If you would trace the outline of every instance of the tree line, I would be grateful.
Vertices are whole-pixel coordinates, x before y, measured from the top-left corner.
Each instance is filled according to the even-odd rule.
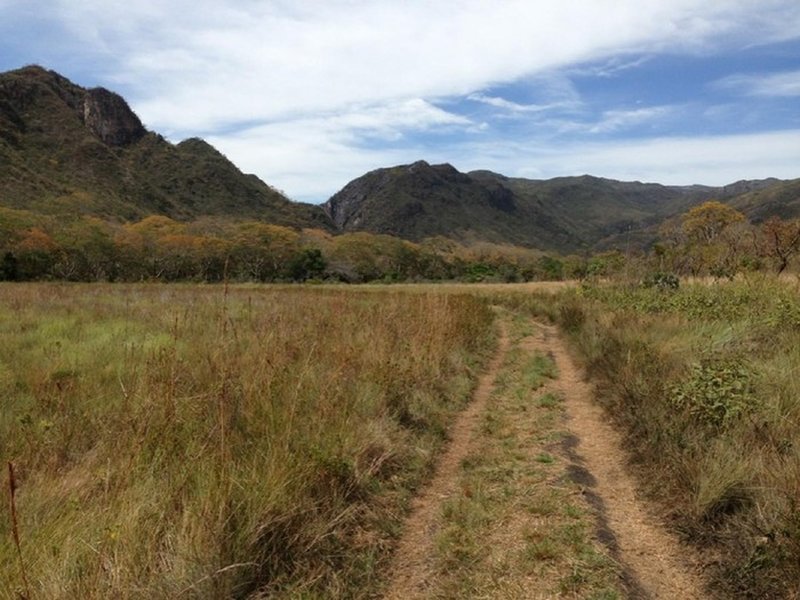
[[[522,281],[576,279],[660,272],[681,275],[731,276],[742,270],[770,269],[785,272],[800,247],[800,221],[773,218],[754,226],[741,213],[726,205],[711,200],[662,225],[657,242],[638,252],[613,250],[592,255],[557,256],[526,248],[486,243],[466,245],[439,236],[414,243],[391,236],[361,232],[335,235],[319,229],[296,229],[254,221],[230,221],[214,217],[183,223],[164,216],[150,216],[135,222],[121,224],[89,216],[63,220],[0,207],[0,280],[126,281],[248,281],[267,282],[320,280],[349,282],[462,280],[467,281]]]

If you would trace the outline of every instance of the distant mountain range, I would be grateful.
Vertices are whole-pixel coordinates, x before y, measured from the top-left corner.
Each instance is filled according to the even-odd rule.
[[[742,181],[723,187],[695,186],[666,186],[652,183],[624,182],[588,176],[535,180],[508,177],[488,171],[459,172],[449,164],[433,165],[421,161],[408,165],[375,170],[349,183],[324,205],[337,227],[345,231],[360,230],[390,234],[416,241],[440,234],[466,242],[481,240],[568,252],[624,245],[632,241],[638,245],[652,240],[657,225],[698,203],[714,198],[731,204],[757,220],[774,213],[788,217],[800,214],[800,179],[788,182],[778,180]]]
[[[774,214],[787,218],[800,216],[800,179],[741,181],[724,187],[676,186],[618,181],[588,176],[535,180],[508,177],[488,171],[460,172],[449,164],[431,165],[424,161],[372,171],[350,182],[321,206],[293,202],[255,176],[245,174],[210,145],[196,137],[174,145],[156,133],[147,131],[122,97],[102,88],[83,89],[53,71],[33,66],[0,74],[0,206],[68,217],[87,214],[125,222],[158,213],[181,221],[207,216],[257,220],[294,227],[316,227],[335,232],[363,231],[389,234],[415,241],[441,235],[463,242],[487,241],[565,253],[652,242],[658,224],[711,197],[730,204],[757,221]]]

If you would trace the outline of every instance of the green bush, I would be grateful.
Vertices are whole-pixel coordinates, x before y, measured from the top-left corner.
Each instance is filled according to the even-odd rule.
[[[690,377],[672,388],[671,393],[671,401],[676,407],[686,410],[703,423],[716,427],[724,427],[751,409],[754,402],[752,375],[749,369],[741,362],[734,360],[707,360],[693,366]]]

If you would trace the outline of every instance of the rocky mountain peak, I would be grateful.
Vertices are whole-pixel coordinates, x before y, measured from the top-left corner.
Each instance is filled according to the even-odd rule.
[[[81,117],[85,125],[105,143],[111,146],[127,146],[141,139],[146,133],[144,126],[122,97],[101,87],[87,90],[83,100]]]

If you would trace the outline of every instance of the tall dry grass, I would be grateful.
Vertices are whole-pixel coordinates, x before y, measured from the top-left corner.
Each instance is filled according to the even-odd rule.
[[[465,403],[492,339],[491,314],[485,302],[469,296],[381,291],[366,294],[347,289],[181,286],[0,285],[0,455],[16,469],[16,506],[23,559],[33,598],[235,598],[287,596],[366,597],[376,589],[374,575],[385,562],[410,495],[426,474],[454,413]],[[24,594],[9,515],[0,512],[0,595]]]
[[[713,559],[709,566],[714,594],[732,598],[794,598],[800,596],[800,348],[800,289],[796,283],[757,275],[732,282],[683,286],[675,292],[620,285],[588,286],[556,296],[512,301],[560,323],[571,339],[608,412],[626,430],[635,463],[650,494],[661,503],[676,529]]]

